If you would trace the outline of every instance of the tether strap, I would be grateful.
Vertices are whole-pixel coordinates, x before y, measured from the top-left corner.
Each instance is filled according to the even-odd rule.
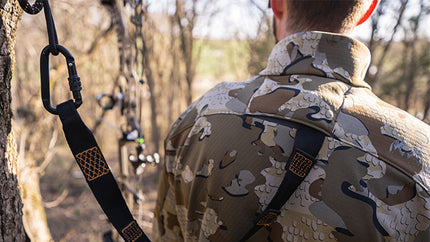
[[[286,173],[276,193],[267,207],[258,217],[254,223],[254,226],[244,235],[240,241],[246,241],[258,231],[263,226],[269,227],[276,219],[279,214],[282,207],[309,173],[312,167],[316,162],[315,156],[316,157],[323,143],[325,135],[319,131],[302,125],[297,128],[297,130],[293,150],[286,164]]]
[[[125,241],[130,242],[139,241],[137,242],[150,241],[134,219],[128,208],[115,180],[92,133],[82,121],[78,113],[72,99],[57,106],[57,108],[63,127],[67,142],[76,160],[86,179],[88,184],[96,199],[114,227],[118,231]]]

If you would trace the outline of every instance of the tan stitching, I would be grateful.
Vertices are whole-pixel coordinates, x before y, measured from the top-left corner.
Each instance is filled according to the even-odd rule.
[[[269,211],[267,214],[260,219],[259,220],[257,223],[257,225],[261,226],[265,226],[267,227],[271,225],[274,222],[278,215],[278,213],[273,212]]]
[[[136,222],[137,221],[132,221],[130,224],[121,231],[123,235],[125,240],[128,241],[134,242],[135,241],[141,236],[143,235],[143,232]]]
[[[88,149],[76,155],[76,159],[84,175],[88,181],[91,181],[100,177],[106,174],[110,171],[108,166],[102,154],[98,148],[97,147],[93,147],[93,148]]]
[[[297,152],[296,151],[291,161],[291,163],[289,167],[289,170],[298,176],[303,178],[304,177],[305,177],[307,173],[310,169],[313,163],[312,160],[311,160],[305,156]]]

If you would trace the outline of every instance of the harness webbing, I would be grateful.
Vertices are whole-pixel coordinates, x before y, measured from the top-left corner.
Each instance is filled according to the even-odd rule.
[[[115,180],[92,133],[83,122],[78,113],[72,99],[57,106],[57,110],[61,120],[66,139],[73,154],[77,162],[85,177],[88,184],[96,199],[114,227],[118,231],[125,241],[130,242],[138,241],[139,242],[150,241],[134,219],[128,208]]]
[[[277,217],[281,212],[280,210],[282,207],[309,173],[311,169],[316,162],[315,156],[316,157],[323,143],[325,136],[323,133],[312,128],[300,124],[297,129],[293,150],[288,160],[285,168],[286,173],[276,193],[265,210],[257,217],[252,228],[250,228],[240,241],[245,241],[252,237],[261,227],[270,227]]]

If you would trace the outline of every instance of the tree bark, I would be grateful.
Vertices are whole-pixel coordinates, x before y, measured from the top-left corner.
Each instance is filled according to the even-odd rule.
[[[0,11],[0,106],[0,242],[5,241],[25,241],[25,236],[22,219],[22,203],[18,189],[17,170],[17,154],[15,141],[13,135],[11,124],[12,111],[11,110],[11,81],[13,68],[13,64],[15,59],[14,53],[15,33],[17,28],[17,24],[21,14],[22,13],[17,0],[1,0]]]

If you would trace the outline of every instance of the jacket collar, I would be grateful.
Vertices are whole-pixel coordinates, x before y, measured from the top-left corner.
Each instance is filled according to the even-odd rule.
[[[364,80],[365,75],[370,62],[370,52],[366,46],[360,42],[350,37],[344,35],[322,32],[311,31],[313,32],[304,32],[295,34],[287,37],[276,44],[270,55],[266,69],[260,72],[260,75],[289,75],[294,74],[315,75],[339,80],[356,87],[370,87]]]

